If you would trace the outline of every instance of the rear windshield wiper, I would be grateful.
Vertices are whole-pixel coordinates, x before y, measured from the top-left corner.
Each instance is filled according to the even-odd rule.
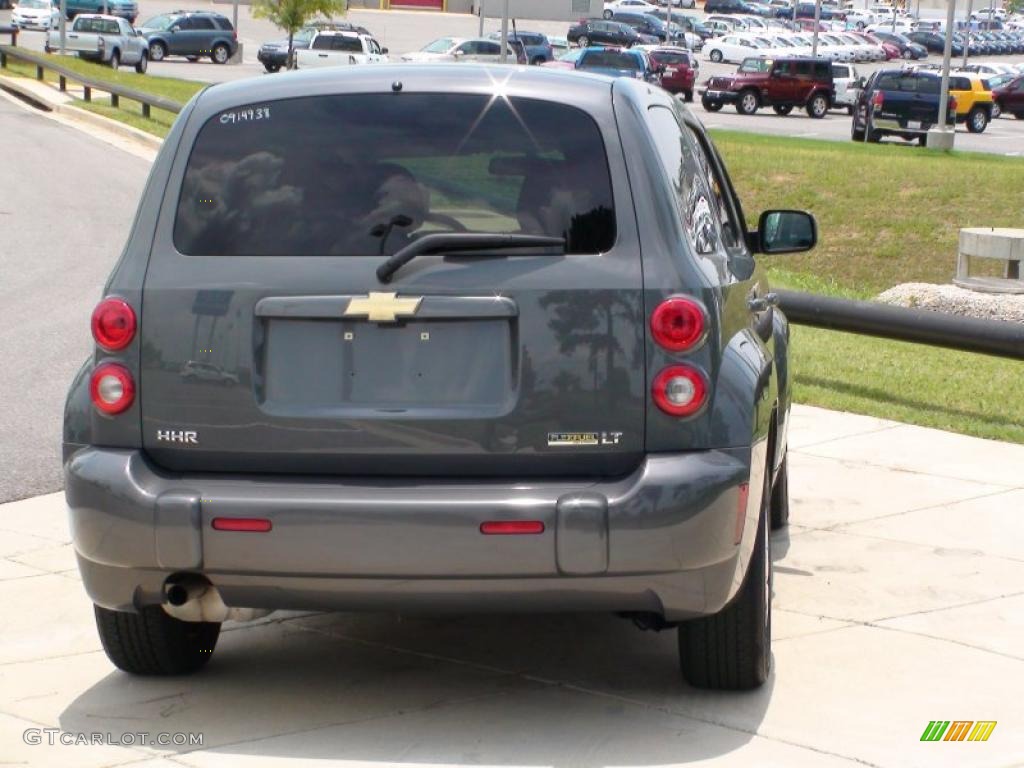
[[[565,238],[534,235],[482,233],[437,233],[423,236],[396,252],[377,268],[376,275],[383,284],[389,282],[396,271],[419,255],[471,251],[483,251],[534,248],[560,248],[564,255]]]

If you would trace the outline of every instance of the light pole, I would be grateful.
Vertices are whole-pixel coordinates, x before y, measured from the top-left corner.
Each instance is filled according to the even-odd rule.
[[[949,92],[949,73],[951,61],[952,37],[956,0],[948,0],[946,27],[940,94],[939,115],[939,123],[937,127],[929,131],[927,141],[928,148],[945,149],[953,149],[955,131],[949,131],[947,127]]]
[[[479,5],[478,9],[479,13],[479,28],[478,37],[483,37],[484,32],[485,4],[485,0],[479,0]]]
[[[67,0],[61,0],[60,5],[60,55],[66,55],[66,39],[67,31],[66,27],[67,13]]]
[[[507,63],[508,55],[508,39],[509,17],[509,0],[503,0],[502,22],[501,31],[501,63]]]
[[[968,66],[969,46],[971,35],[971,26],[970,17],[973,6],[973,0],[968,0],[967,13],[965,21],[965,35],[963,57],[963,67]]]
[[[814,25],[812,41],[812,57],[817,57],[818,47],[818,42],[820,22],[821,6],[821,0],[816,0],[815,6]],[[796,4],[794,1],[794,19],[795,21],[796,9]]]

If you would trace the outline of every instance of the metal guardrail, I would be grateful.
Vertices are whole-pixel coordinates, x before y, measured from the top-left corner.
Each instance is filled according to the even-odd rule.
[[[47,69],[58,74],[60,91],[66,91],[68,80],[83,86],[83,100],[87,102],[92,101],[92,90],[110,93],[112,107],[119,107],[120,97],[141,103],[143,116],[147,118],[151,117],[151,108],[158,108],[176,114],[182,110],[183,105],[173,100],[109,82],[76,72],[45,57],[8,45],[0,45],[0,69],[6,68],[9,60],[23,61],[36,67],[36,80],[43,80]]]
[[[19,30],[17,26],[0,25],[0,35],[10,35],[10,44],[16,47]]]
[[[779,290],[779,305],[792,323],[815,327],[985,354],[1021,360],[1024,356],[1024,324],[964,317],[939,312],[907,308],[866,301],[857,301],[805,293]]]

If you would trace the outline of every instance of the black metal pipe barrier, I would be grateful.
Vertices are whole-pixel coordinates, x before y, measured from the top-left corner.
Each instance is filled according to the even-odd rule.
[[[859,301],[798,292],[779,290],[780,307],[792,323],[840,331],[980,353],[1016,359],[1024,359],[1024,324],[1001,321],[970,318],[938,312],[893,306],[867,301]]]

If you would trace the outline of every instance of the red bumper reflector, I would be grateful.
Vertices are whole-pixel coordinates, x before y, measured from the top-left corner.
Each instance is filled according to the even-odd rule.
[[[487,535],[507,535],[540,534],[545,531],[545,527],[542,521],[491,521],[480,524],[480,533]]]
[[[749,495],[749,484],[745,483],[738,486],[738,494],[734,538],[734,544],[738,545],[741,541],[745,526],[746,513]]]
[[[273,528],[270,519],[252,518],[238,518],[220,517],[212,519],[212,525],[213,529],[223,531],[248,532],[268,532]]]

